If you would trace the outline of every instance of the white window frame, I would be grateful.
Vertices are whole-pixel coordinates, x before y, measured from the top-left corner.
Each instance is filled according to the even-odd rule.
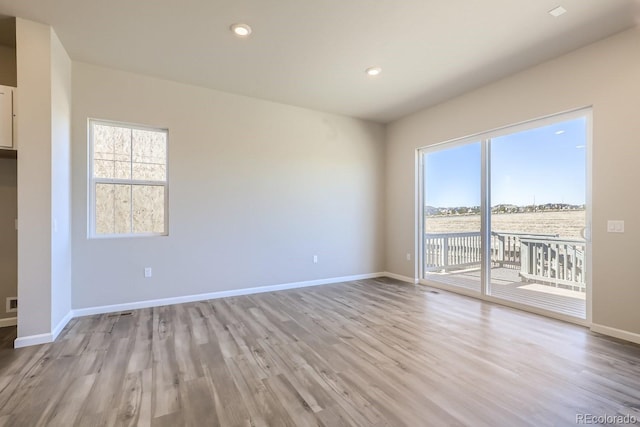
[[[167,128],[161,128],[123,122],[89,118],[88,123],[88,226],[88,237],[92,239],[133,238],[142,237],[168,236],[169,222],[169,133]],[[125,128],[133,130],[142,130],[158,132],[163,132],[166,136],[166,148],[165,181],[159,181],[137,180],[132,179],[98,178],[94,177],[94,125],[100,125]],[[96,233],[96,185],[101,183],[108,184],[162,186],[164,187],[164,228],[163,232],[127,233],[116,233],[108,234]]]

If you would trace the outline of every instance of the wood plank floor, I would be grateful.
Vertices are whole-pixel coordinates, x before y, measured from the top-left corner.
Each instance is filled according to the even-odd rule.
[[[4,327],[0,328],[0,350],[7,349],[13,349],[13,343],[17,336],[17,326],[10,326],[8,327]]]
[[[91,316],[72,320],[55,343],[16,350],[0,350],[0,426],[182,426],[458,426],[530,426],[573,425],[579,413],[640,416],[640,346],[591,333],[584,328],[458,295],[384,278],[138,310],[122,314]]]

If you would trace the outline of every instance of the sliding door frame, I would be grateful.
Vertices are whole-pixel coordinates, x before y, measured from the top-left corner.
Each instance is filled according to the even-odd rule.
[[[465,295],[506,306],[585,326],[590,326],[592,317],[592,244],[591,237],[592,215],[592,150],[593,116],[591,106],[542,117],[480,133],[421,147],[416,150],[416,223],[416,247],[415,268],[419,283],[425,285]],[[582,319],[499,298],[489,295],[490,277],[490,247],[491,217],[490,207],[491,179],[491,139],[546,126],[578,118],[586,118],[586,146],[585,185],[586,189],[585,202],[585,251],[586,269],[585,273],[586,293],[586,318]],[[481,196],[481,231],[482,252],[480,293],[470,290],[444,284],[426,279],[424,265],[424,158],[429,153],[475,142],[481,142],[481,174],[480,178]]]

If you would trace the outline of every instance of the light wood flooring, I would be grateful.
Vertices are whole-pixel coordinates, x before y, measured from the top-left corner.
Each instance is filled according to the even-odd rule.
[[[16,350],[0,349],[0,426],[133,426],[347,426],[561,426],[574,424],[579,413],[640,416],[640,346],[591,333],[587,329],[466,297],[384,278],[298,289],[73,319],[55,343]]]

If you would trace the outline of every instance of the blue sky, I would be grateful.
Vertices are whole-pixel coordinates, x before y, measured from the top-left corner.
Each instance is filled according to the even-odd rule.
[[[586,118],[579,118],[568,121],[492,139],[491,146],[491,178],[492,206],[500,204],[528,205],[534,204],[556,203],[585,204],[586,149]],[[429,153],[425,160],[425,205],[440,207],[473,206],[480,204],[481,146],[478,142]]]

